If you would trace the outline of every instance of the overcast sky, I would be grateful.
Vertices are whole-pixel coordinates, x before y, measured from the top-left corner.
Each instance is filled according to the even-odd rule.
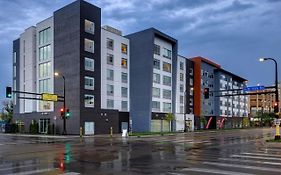
[[[272,62],[258,62],[258,58],[263,57],[275,57],[281,66],[281,0],[88,0],[102,9],[102,24],[112,26],[123,31],[124,35],[152,27],[170,35],[178,40],[179,46],[179,54],[187,57],[202,56],[207,58],[219,64],[225,69],[245,78],[249,80],[249,85],[255,85],[259,83],[263,85],[270,85],[274,83],[274,67]],[[52,15],[54,11],[74,1],[72,0],[0,0],[0,94],[0,101],[5,97],[5,87],[12,84],[12,41],[17,38],[25,29],[39,22]],[[281,79],[281,73],[279,73],[279,79]]]

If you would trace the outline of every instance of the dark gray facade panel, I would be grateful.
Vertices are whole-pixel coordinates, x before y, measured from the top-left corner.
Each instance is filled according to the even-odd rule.
[[[54,71],[59,73],[65,76],[66,90],[66,107],[70,109],[72,116],[70,120],[67,120],[67,134],[79,134],[79,129],[80,117],[80,106],[81,102],[80,93],[80,43],[80,1],[76,1],[54,12]],[[54,81],[54,88],[56,94],[63,95],[63,79],[60,77],[56,77]],[[55,108],[55,112],[59,117],[59,109],[64,105],[61,103],[56,103]]]
[[[15,51],[16,53],[16,63],[13,62],[13,66],[16,66],[16,77],[13,77],[13,80],[16,80],[16,89],[14,89],[14,86],[13,88],[14,92],[16,90],[19,90],[20,84],[20,39],[17,39],[13,41],[13,53],[12,53],[13,55]],[[16,98],[16,105],[13,106],[13,114],[16,116],[18,116],[19,112],[19,100],[20,99]],[[18,94],[15,96],[18,97]],[[13,56],[14,58],[14,55]],[[16,117],[15,118],[16,120]]]
[[[150,131],[151,127],[152,93],[153,69],[153,57],[154,35],[152,30],[146,30],[126,36],[130,41],[130,95],[131,99],[130,104],[130,116],[132,120],[132,128],[133,132],[139,132]]]
[[[192,61],[188,59],[186,59],[186,86],[185,84],[186,88],[186,98],[185,105],[186,103],[185,108],[186,108],[185,110],[187,114],[193,113],[194,110],[194,106],[192,105],[190,105],[190,100],[191,98],[194,104],[194,96],[192,95],[190,95],[190,91],[192,86],[191,87],[190,82],[191,78],[194,82],[194,72],[193,75],[190,75],[190,69],[193,69],[194,71],[194,65],[193,61]],[[193,111],[190,110],[191,107],[193,110]]]

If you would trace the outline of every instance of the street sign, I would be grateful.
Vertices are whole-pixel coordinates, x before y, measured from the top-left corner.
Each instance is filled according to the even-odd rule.
[[[243,88],[243,91],[252,91],[263,90],[266,88],[263,86],[250,86],[252,87],[247,87]]]
[[[45,101],[58,101],[58,95],[54,94],[43,93],[42,96],[42,100]]]

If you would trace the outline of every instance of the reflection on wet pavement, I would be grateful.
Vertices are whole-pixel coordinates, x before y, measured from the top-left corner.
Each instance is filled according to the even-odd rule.
[[[26,174],[59,174],[68,173],[93,174],[168,174],[207,174],[211,173],[216,174],[276,174],[276,168],[281,165],[281,157],[272,155],[280,154],[281,150],[275,147],[271,147],[265,143],[265,139],[273,135],[272,129],[251,129],[249,130],[240,130],[187,133],[178,134],[171,136],[159,136],[138,138],[134,137],[127,138],[115,137],[111,138],[107,136],[101,137],[57,139],[41,138],[28,138],[0,135],[0,148],[1,153],[0,158],[0,174],[19,174],[20,172]]]

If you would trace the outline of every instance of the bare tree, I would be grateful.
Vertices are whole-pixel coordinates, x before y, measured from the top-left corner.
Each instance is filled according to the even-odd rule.
[[[4,120],[9,123],[12,121],[13,115],[13,104],[11,100],[6,100],[2,101],[2,106],[3,104],[2,111],[2,120]]]

